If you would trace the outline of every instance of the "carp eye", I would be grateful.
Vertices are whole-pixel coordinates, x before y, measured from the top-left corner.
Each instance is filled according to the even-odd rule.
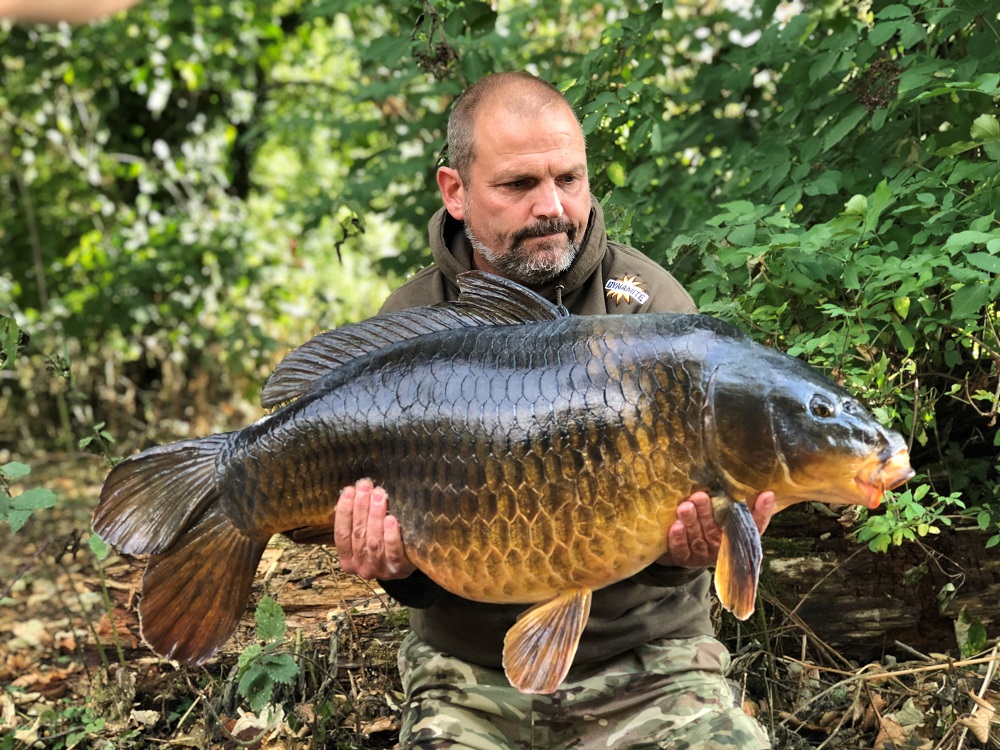
[[[813,415],[820,419],[827,419],[835,416],[835,405],[822,396],[814,396],[810,403],[810,410]]]

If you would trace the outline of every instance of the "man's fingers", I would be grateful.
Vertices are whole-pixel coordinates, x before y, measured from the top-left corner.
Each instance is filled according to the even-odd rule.
[[[713,556],[717,553],[717,549],[721,545],[722,531],[717,524],[711,499],[707,493],[699,492],[691,496],[690,501],[694,504],[697,514],[700,533],[706,544],[706,552],[711,552]]]
[[[356,494],[354,485],[342,489],[335,508],[334,517],[334,541],[339,554],[342,560],[346,557],[350,557],[352,552],[351,542],[353,527],[353,513]]]
[[[671,526],[668,531],[669,557],[669,563],[678,566],[687,566],[691,558],[691,551],[688,541],[688,531],[684,524],[681,520],[677,520]]]
[[[416,567],[406,556],[398,520],[395,516],[386,515],[384,525],[384,536],[387,570],[384,578],[406,577],[415,571]]]
[[[775,511],[776,501],[775,493],[766,490],[757,497],[752,510],[752,515],[756,526],[760,534],[763,534],[768,526],[771,518]]]
[[[388,505],[388,495],[383,488],[374,486],[370,479],[358,480],[355,485],[342,490],[334,511],[334,538],[342,569],[366,579],[380,579],[403,578],[413,573],[416,568],[406,557],[398,521],[394,516],[387,515]]]
[[[368,536],[369,509],[371,494],[371,485],[360,480],[355,486],[355,498],[353,507],[351,537],[351,547],[352,557],[361,558],[365,557],[366,544]]]
[[[384,558],[384,527],[387,505],[387,495],[384,489],[380,487],[373,487],[362,492],[366,497],[368,503],[365,533],[365,551],[372,566],[378,566]]]

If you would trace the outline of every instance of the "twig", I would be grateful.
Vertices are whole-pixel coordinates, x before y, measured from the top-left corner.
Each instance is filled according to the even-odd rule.
[[[786,620],[792,624],[809,638],[819,650],[825,654],[832,662],[839,663],[845,666],[851,666],[850,661],[844,657],[812,631],[809,627],[793,610],[789,610],[786,605],[770,593],[762,591],[761,595],[764,600],[782,610]]]
[[[857,673],[852,673],[832,668],[824,667],[802,662],[791,657],[781,657],[784,659],[798,664],[802,666],[844,676],[848,678],[839,684],[849,683],[859,680],[888,679],[915,674],[947,670],[983,664],[991,664],[993,669],[1000,658],[995,647],[993,654],[987,657],[957,661],[951,661],[941,664],[936,664],[895,671],[889,671]]]
[[[180,731],[184,723],[195,707],[202,699],[202,695],[200,693],[196,695],[195,700],[194,700],[180,719],[177,724],[177,730]]]
[[[990,659],[990,663],[982,684],[978,693],[978,697],[982,699],[988,686],[992,682],[993,676],[1000,661],[998,657],[998,649],[1000,649],[1000,645],[994,647]],[[961,750],[970,729],[969,725],[965,725],[962,731],[957,744],[955,750]],[[981,704],[977,703],[972,709],[970,715],[970,719],[978,710]]]
[[[929,656],[898,640],[894,640],[895,647],[907,652],[916,657],[924,661],[934,661]]]
[[[864,687],[863,683],[858,683],[850,706],[841,712],[840,718],[833,730],[829,731],[828,736],[821,744],[817,746],[816,750],[821,750],[834,739],[846,721],[851,712],[860,700],[862,691]]]
[[[859,672],[853,673],[803,662],[791,657],[781,657],[786,661],[798,664],[803,667],[840,675],[845,678],[822,691],[811,698],[802,706],[798,710],[816,702],[838,688],[855,683],[862,683],[873,680],[894,680],[898,682],[899,677],[908,675],[953,669],[990,663],[995,665],[1000,659],[994,648],[994,653],[988,657],[979,658],[906,669],[892,672],[888,671],[870,672],[864,671],[878,665],[868,665]],[[910,689],[900,682],[899,686],[904,689]],[[795,717],[792,713],[789,718]]]

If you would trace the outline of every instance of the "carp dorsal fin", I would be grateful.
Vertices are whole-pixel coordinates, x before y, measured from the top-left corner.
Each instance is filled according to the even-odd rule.
[[[433,332],[488,325],[507,325],[552,320],[566,316],[558,307],[530,289],[504,278],[479,271],[470,271],[457,276],[460,292],[458,300],[382,314],[364,321],[321,333],[287,355],[278,365],[268,380],[261,394],[261,403],[264,408],[271,408],[293,400],[311,391],[316,382],[332,370],[356,359],[395,343]]]

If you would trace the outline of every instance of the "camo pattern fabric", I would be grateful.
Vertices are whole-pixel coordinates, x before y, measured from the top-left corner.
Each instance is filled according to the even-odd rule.
[[[722,643],[708,636],[657,640],[600,664],[574,666],[560,689],[551,695],[524,695],[510,686],[502,671],[473,665],[437,651],[411,633],[400,647],[399,664],[405,695],[399,748],[437,750],[447,748],[592,750],[614,748],[688,750],[763,750],[771,747],[765,730],[738,707],[733,691],[724,675],[730,656]]]

